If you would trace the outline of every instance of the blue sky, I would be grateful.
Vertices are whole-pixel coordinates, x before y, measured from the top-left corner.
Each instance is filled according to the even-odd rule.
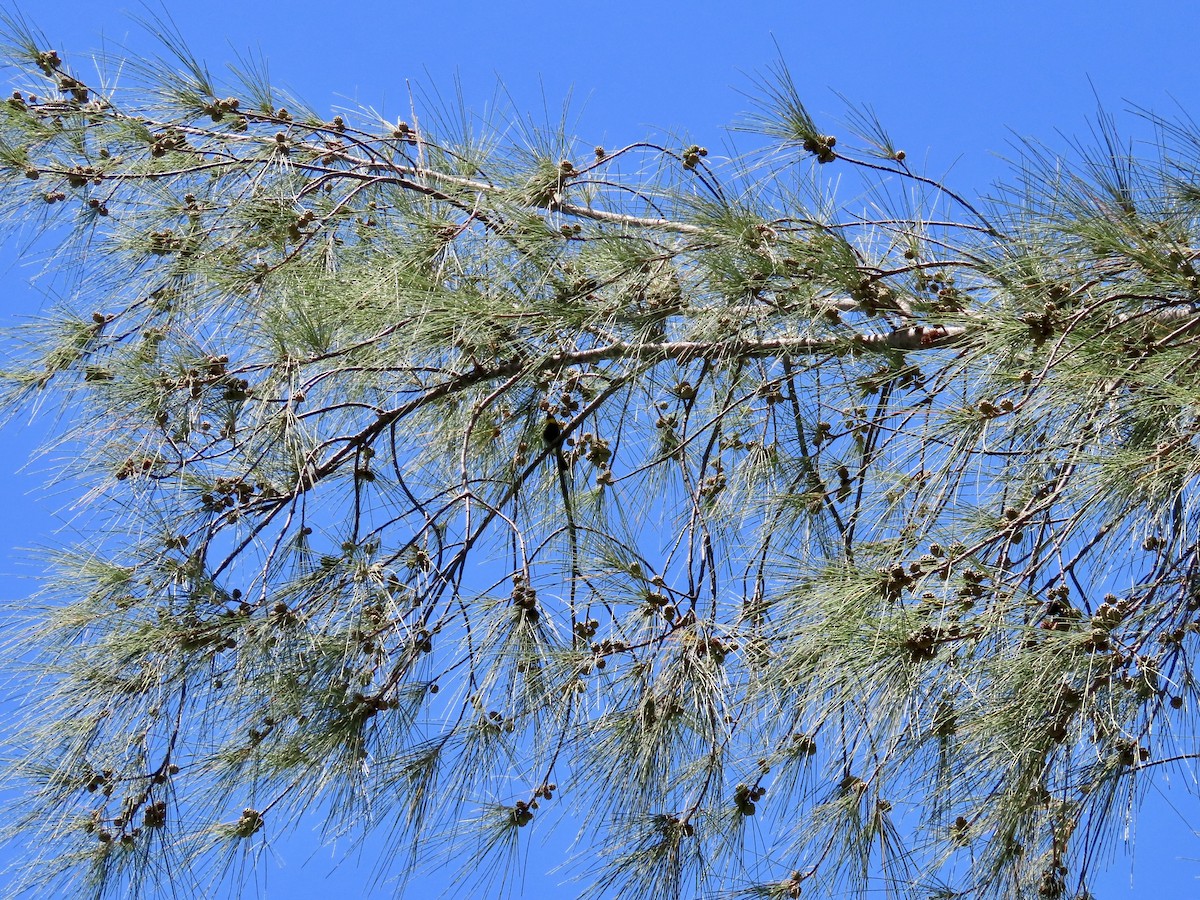
[[[556,120],[569,94],[575,128],[586,144],[613,145],[665,132],[686,133],[695,142],[719,149],[725,140],[722,128],[749,108],[754,76],[781,54],[819,122],[836,134],[841,95],[871,106],[913,164],[968,195],[982,194],[1001,173],[1015,134],[1034,136],[1061,147],[1066,135],[1084,138],[1098,99],[1136,134],[1146,130],[1123,111],[1135,105],[1169,115],[1178,109],[1200,117],[1200,56],[1195,47],[1195,4],[1184,2],[947,2],[847,0],[837,3],[590,0],[443,0],[422,4],[373,0],[167,2],[166,7],[193,50],[216,70],[237,53],[262,53],[274,78],[318,109],[363,103],[398,118],[409,111],[408,87],[452,96],[457,78],[467,105],[481,111],[494,104],[500,81],[513,107],[539,121]],[[1179,789],[1166,800],[1152,794],[1137,824],[1135,858],[1117,862],[1099,897],[1194,896],[1200,884],[1200,809],[1194,799]],[[0,599],[24,594],[31,569],[24,548],[52,543],[70,498],[37,493],[46,467],[21,468],[44,429],[14,421],[0,436],[0,472],[8,510],[0,520]],[[137,2],[42,0],[22,7],[86,75],[85,56],[99,47],[143,53],[154,44],[126,12],[139,13]],[[267,855],[266,896],[299,900],[335,895],[366,896],[370,853],[358,864],[353,856],[332,876],[329,853],[317,853],[305,826],[294,836],[274,837]],[[31,271],[18,265],[12,241],[0,245],[0,319],[36,312],[43,299],[27,287]],[[554,875],[542,879],[551,855],[535,846],[525,867],[527,895],[573,895]],[[436,896],[437,877],[413,886],[406,897]]]

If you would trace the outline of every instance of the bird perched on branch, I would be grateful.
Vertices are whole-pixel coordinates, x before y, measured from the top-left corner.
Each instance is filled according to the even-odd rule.
[[[546,447],[553,450],[559,470],[565,472],[568,468],[562,449],[561,427],[553,415],[548,415],[542,431],[542,438]]]

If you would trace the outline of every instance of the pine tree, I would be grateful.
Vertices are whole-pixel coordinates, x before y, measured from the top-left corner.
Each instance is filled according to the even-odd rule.
[[[2,379],[7,410],[55,409],[70,458],[61,480],[85,502],[81,543],[60,548],[9,654],[25,709],[7,744],[8,836],[32,848],[12,890],[120,897],[237,889],[267,838],[319,809],[331,835],[389,834],[387,876],[444,857],[484,884],[514,872],[520,850],[540,828],[579,828],[578,855],[564,862],[592,897],[1083,897],[1148,780],[1170,768],[1194,777],[1198,439],[1200,134],[1192,123],[1158,120],[1155,155],[1139,159],[1102,115],[1094,148],[1063,155],[1031,142],[994,198],[976,202],[912,168],[868,110],[851,108],[843,127],[817,126],[783,65],[768,69],[740,137],[754,149],[721,158],[687,141],[590,148],[563,130],[473,124],[428,101],[397,123],[360,108],[326,116],[279,92],[252,66],[222,84],[166,29],[167,59],[120,59],[93,84],[22,18],[8,17],[5,54],[22,81],[0,108],[0,210],[9,229],[38,228],[62,294],[57,307],[12,336]]]

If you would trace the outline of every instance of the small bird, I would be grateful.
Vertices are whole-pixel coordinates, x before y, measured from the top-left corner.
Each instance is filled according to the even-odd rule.
[[[568,466],[562,452],[561,439],[561,428],[558,422],[552,415],[548,415],[542,431],[542,438],[546,447],[553,450],[560,471],[566,471]]]

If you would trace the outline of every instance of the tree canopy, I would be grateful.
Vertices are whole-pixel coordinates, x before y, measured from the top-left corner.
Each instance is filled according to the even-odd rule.
[[[1061,153],[1027,142],[990,198],[976,201],[914,168],[868,109],[850,106],[840,126],[814,122],[782,63],[761,76],[755,106],[733,133],[748,149],[717,153],[683,139],[594,148],[561,128],[479,120],[453,102],[418,96],[405,122],[356,108],[325,115],[279,90],[245,60],[221,82],[166,28],[163,59],[122,59],[89,78],[24,19],[8,17],[4,53],[19,81],[0,109],[0,215],[45,252],[51,307],[10,334],[2,381],[6,410],[59,414],[60,485],[79,496],[79,544],[56,548],[46,580],[8,641],[10,677],[27,701],[5,747],[8,836],[29,849],[13,889],[121,897],[237,888],[265,839],[316,812],[333,838],[387,835],[381,885],[432,861],[457,863],[467,885],[512,873],[530,836],[546,828],[578,829],[577,853],[562,863],[586,896],[726,896],[1083,897],[1149,779],[1166,768],[1194,775],[1198,612],[1196,493],[1200,384],[1200,128],[1155,118],[1156,145],[1139,155],[1102,113],[1091,142]]]

